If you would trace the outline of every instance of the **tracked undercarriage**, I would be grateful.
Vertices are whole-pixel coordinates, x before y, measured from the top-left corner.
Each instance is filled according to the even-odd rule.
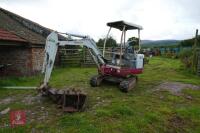
[[[122,78],[110,76],[96,75],[94,76],[90,79],[90,85],[93,87],[101,86],[99,85],[103,82],[101,81],[107,81],[112,82],[118,84],[119,84],[119,89],[123,92],[127,92],[135,87],[137,83],[137,76],[133,76],[128,78]]]

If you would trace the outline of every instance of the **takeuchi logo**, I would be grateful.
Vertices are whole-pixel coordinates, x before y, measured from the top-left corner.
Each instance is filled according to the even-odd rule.
[[[50,38],[50,39],[47,40],[54,43],[57,42],[55,40]]]

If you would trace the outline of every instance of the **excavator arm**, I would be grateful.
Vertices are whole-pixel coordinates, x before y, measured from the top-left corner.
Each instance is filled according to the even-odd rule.
[[[55,59],[58,49],[59,46],[73,45],[76,46],[84,46],[88,48],[90,53],[98,68],[100,68],[100,64],[101,65],[105,64],[104,58],[103,58],[102,54],[99,49],[98,49],[94,40],[87,36],[76,35],[65,33],[69,38],[73,37],[80,38],[78,39],[70,39],[67,41],[59,41],[58,38],[58,32],[53,31],[47,38],[46,40],[45,53],[43,66],[42,71],[43,74],[44,72],[44,80],[40,88],[43,88],[48,85],[49,79],[50,79],[52,70],[54,65]]]

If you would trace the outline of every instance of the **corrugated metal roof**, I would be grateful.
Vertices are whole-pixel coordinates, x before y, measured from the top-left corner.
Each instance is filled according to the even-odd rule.
[[[15,34],[0,28],[0,40],[13,41],[26,42],[28,42],[26,40],[19,37],[15,35]]]

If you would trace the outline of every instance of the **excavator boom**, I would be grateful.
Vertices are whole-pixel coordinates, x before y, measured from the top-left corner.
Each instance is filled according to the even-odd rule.
[[[100,64],[101,65],[105,64],[105,62],[102,55],[101,51],[98,49],[94,40],[87,36],[76,35],[67,33],[67,35],[71,37],[72,36],[77,37],[82,39],[71,40],[71,39],[68,41],[59,41],[58,38],[58,32],[53,31],[47,38],[46,43],[45,50],[45,54],[43,66],[42,73],[46,74],[45,75],[43,83],[43,86],[45,86],[48,84],[51,74],[54,64],[56,55],[58,50],[58,47],[61,46],[71,45],[76,46],[84,46],[88,48],[98,68],[100,68]]]

